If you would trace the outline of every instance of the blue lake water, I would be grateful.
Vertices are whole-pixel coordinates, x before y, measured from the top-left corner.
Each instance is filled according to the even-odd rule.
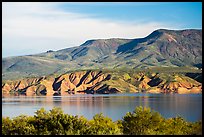
[[[114,121],[120,119],[128,112],[133,112],[136,106],[142,106],[149,107],[154,110],[159,112],[163,117],[168,118],[173,117],[180,116],[184,117],[187,121],[196,121],[202,119],[202,94],[144,94],[137,93],[133,94],[116,94],[94,95],[90,94],[84,95],[59,96],[36,96],[30,97],[22,96],[18,96],[2,98],[2,116],[6,116],[13,117],[21,115],[19,114],[31,115],[33,116],[35,111],[43,107],[48,111],[54,107],[59,107],[63,109],[64,113],[75,115],[82,115],[88,119],[92,119],[94,115],[101,112],[105,115],[113,119]]]

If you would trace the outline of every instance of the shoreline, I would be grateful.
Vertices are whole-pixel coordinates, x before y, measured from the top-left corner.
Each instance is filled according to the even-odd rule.
[[[81,95],[81,97],[85,96],[83,97],[88,96],[117,96],[132,95],[140,95],[138,94],[145,95],[202,95],[202,92],[196,93],[185,93],[181,94],[173,92],[167,93],[159,92],[161,93],[155,93],[141,92],[138,92],[134,93],[117,93],[101,94],[97,94],[99,93],[93,94],[76,94],[60,95],[53,96],[47,95],[22,95],[24,94],[19,95],[15,95],[9,94],[10,95],[4,94],[2,94],[2,98],[11,97],[78,97],[76,96],[80,97]]]

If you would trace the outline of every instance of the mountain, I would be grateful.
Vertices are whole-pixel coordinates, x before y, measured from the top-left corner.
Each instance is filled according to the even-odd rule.
[[[89,40],[79,46],[55,51],[50,50],[44,53],[32,55],[2,58],[2,76],[3,80],[14,79],[25,77],[30,77],[47,75],[55,73],[63,73],[72,70],[105,68],[109,69],[128,68],[135,69],[140,68],[142,69],[154,67],[182,67],[182,66],[202,68],[202,30],[191,29],[183,30],[172,30],[160,29],[156,30],[146,37],[142,38],[132,39],[120,39],[116,38],[110,39],[105,39]]]
[[[120,46],[117,51],[124,58],[130,60],[137,58],[139,61],[138,65],[139,64],[143,63],[152,66],[162,65],[173,66],[171,65],[180,66],[194,66],[200,64],[202,64],[202,34],[201,30],[187,30],[177,31],[160,29],[155,31],[148,36],[144,38],[132,40],[131,42],[125,44]]]

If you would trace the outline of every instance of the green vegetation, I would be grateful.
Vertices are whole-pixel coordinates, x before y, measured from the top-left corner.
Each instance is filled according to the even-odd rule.
[[[148,108],[137,107],[133,113],[128,112],[124,117],[122,122],[123,128],[123,132],[124,134],[133,135],[185,135],[202,134],[202,123],[201,121],[193,123],[185,121],[182,117],[178,117],[166,119],[161,116],[158,112],[152,111]]]
[[[60,108],[54,108],[50,111],[46,111],[43,107],[42,109],[36,111],[34,116],[29,116],[21,115],[12,119],[8,117],[2,117],[2,134],[5,135],[108,135],[118,135],[122,134],[133,135],[202,135],[202,121],[194,122],[188,122],[183,119],[184,118],[178,117],[166,119],[161,116],[158,112],[152,111],[151,112],[150,108],[137,107],[133,112],[129,112],[124,116],[122,120],[118,120],[113,122],[111,118],[106,117],[101,113],[95,115],[92,120],[88,120],[82,116],[81,117],[69,115],[70,114],[64,114]]]
[[[77,72],[86,71],[102,71],[105,73],[109,73],[118,75],[124,75],[124,78],[128,78],[128,75],[125,73],[129,73],[129,75],[130,77],[130,74],[139,73],[141,72],[146,74],[153,73],[160,73],[175,74],[173,73],[185,74],[189,73],[196,74],[202,74],[202,70],[193,68],[194,67],[172,67],[168,66],[170,67],[156,67],[140,68],[134,68],[134,69],[130,67],[112,68],[102,67],[104,68],[96,68],[98,67],[92,68],[81,68],[81,67],[69,70],[71,69],[66,70],[66,68],[65,67],[63,71],[56,71],[52,73],[48,74],[39,75],[29,74],[29,76],[25,76],[22,73],[16,74],[18,72],[12,73],[6,73],[9,75],[8,78],[5,78],[3,73],[2,75],[2,84],[10,81],[26,79],[33,78],[38,78],[43,76],[48,77],[57,77],[64,74]],[[25,75],[27,75],[26,73]]]
[[[171,71],[190,71],[200,71],[201,74],[202,62],[202,30],[168,30],[160,29],[154,31],[148,36],[144,38],[132,39],[120,39],[116,38],[104,39],[88,40],[83,44],[79,46],[53,51],[48,50],[47,52],[37,54],[22,56],[10,57],[2,58],[2,80],[15,80],[21,78],[26,78],[50,75],[56,73],[61,74],[70,71],[75,70],[79,71],[82,69],[98,69],[102,68],[109,69],[136,69],[145,69],[152,68],[159,71],[168,71],[168,67],[172,67]],[[161,66],[163,70],[158,70]]]

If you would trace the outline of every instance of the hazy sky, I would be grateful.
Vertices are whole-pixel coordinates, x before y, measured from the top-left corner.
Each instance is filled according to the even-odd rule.
[[[69,2],[27,2],[2,2],[2,53],[3,57],[25,55],[45,52],[48,50],[57,50],[80,45],[87,40],[94,39],[117,38],[136,38],[145,37],[153,31],[160,28],[171,29],[202,29],[202,2],[128,2],[130,3],[122,2],[83,2],[79,3]]]

